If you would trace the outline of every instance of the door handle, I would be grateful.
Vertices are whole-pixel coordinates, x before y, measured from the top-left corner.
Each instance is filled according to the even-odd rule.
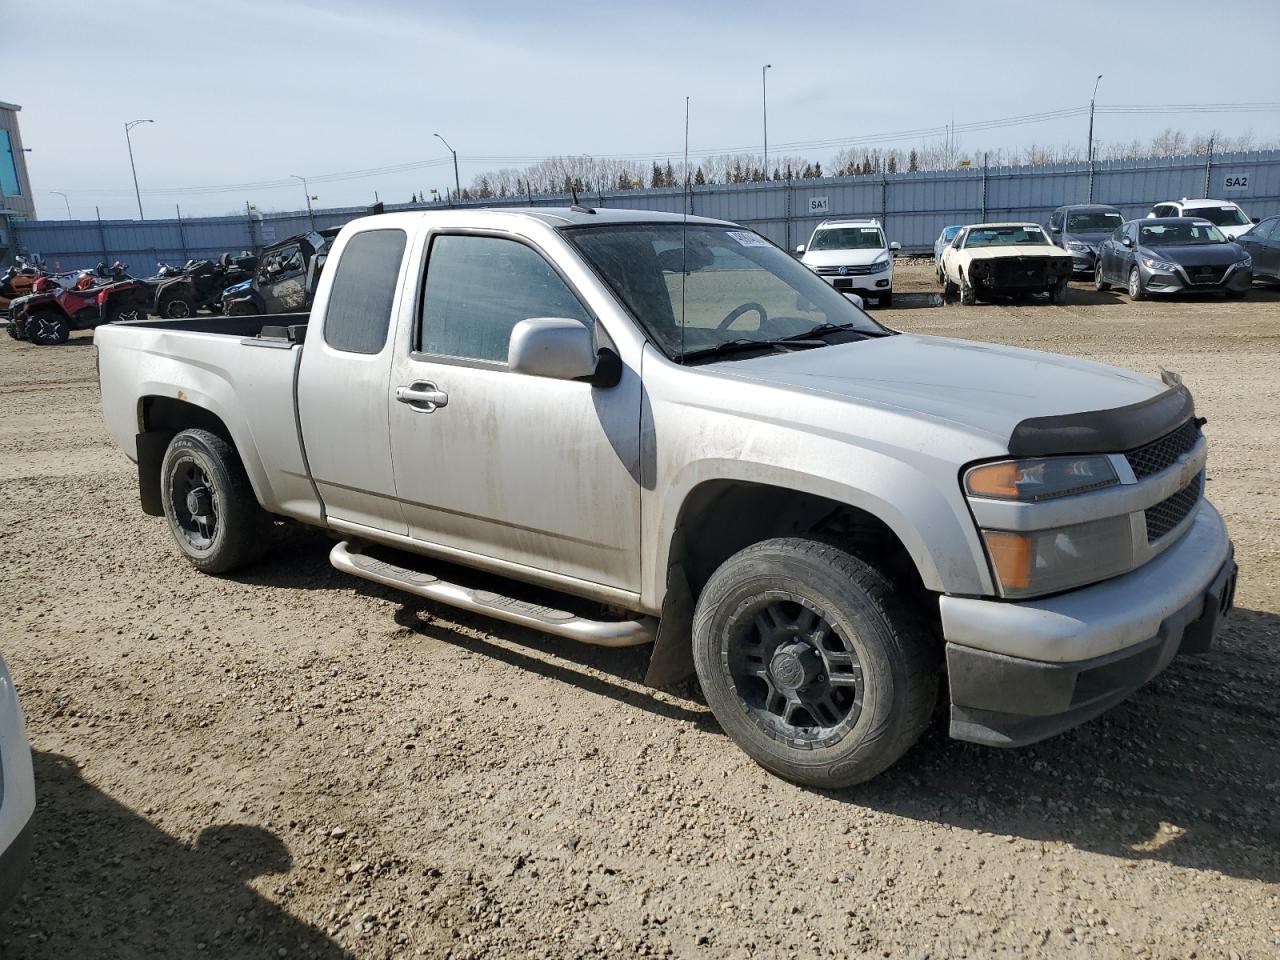
[[[411,384],[398,386],[395,391],[395,399],[399,402],[404,403],[420,412],[431,412],[440,407],[446,406],[448,402],[448,396],[446,392],[438,388],[436,384],[424,381],[418,381]]]

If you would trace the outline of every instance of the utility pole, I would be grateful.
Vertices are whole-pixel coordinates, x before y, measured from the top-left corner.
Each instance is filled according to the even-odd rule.
[[[458,170],[457,153],[439,133],[432,134],[441,141],[449,151],[452,156],[455,175],[455,189],[454,194],[455,198],[460,197],[461,190]]]
[[[69,201],[67,193],[60,191],[48,191],[51,193],[62,197],[66,206],[67,219],[72,220],[71,210],[69,205]]]
[[[315,227],[314,216],[311,202],[312,198],[310,194],[306,179],[302,176],[290,174],[290,177],[299,180],[303,184],[310,227],[314,231]]]
[[[131,129],[137,125],[155,122],[150,119],[135,119],[124,124],[133,179],[140,220],[145,219],[140,198],[140,193],[132,149],[131,140]]]
[[[768,160],[767,117],[767,70],[771,68],[771,64],[764,64],[762,68],[762,111],[763,129],[764,179],[769,181]]]
[[[1103,75],[1097,75],[1090,103],[1089,115],[1087,159],[1092,168],[1093,158],[1093,138],[1094,118],[1097,88]]]

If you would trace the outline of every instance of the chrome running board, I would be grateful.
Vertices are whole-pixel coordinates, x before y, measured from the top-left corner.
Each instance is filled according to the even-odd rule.
[[[341,571],[451,606],[592,645],[611,647],[634,646],[652,642],[656,636],[657,619],[652,617],[614,621],[590,620],[566,611],[445,581],[428,572],[408,568],[364,554],[361,544],[343,541],[331,548],[330,559],[332,566]]]

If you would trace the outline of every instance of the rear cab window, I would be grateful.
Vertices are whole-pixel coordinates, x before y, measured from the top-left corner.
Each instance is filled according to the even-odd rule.
[[[329,347],[346,352],[370,355],[380,353],[386,342],[395,300],[396,286],[407,241],[407,234],[401,229],[376,229],[357,233],[348,241],[338,260],[324,319],[324,341]]]

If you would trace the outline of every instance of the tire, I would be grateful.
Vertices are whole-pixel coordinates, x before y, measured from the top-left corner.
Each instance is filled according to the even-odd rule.
[[[1137,266],[1131,268],[1128,280],[1128,290],[1131,300],[1136,301],[1142,301],[1147,299],[1147,293],[1142,284],[1140,272]]]
[[[1106,292],[1110,289],[1111,285],[1105,281],[1100,262],[1100,259],[1095,265],[1094,277],[1093,281],[1095,292]]]
[[[257,559],[265,548],[269,516],[259,505],[241,461],[232,447],[217,435],[201,429],[189,429],[178,433],[169,444],[161,465],[161,491],[164,513],[175,542],[193,566],[205,573],[218,574],[230,572]]]
[[[251,301],[244,300],[240,301],[233,301],[225,306],[224,313],[228,316],[242,316],[257,315],[259,312],[256,306]]]
[[[6,327],[6,331],[11,338],[15,340],[21,340],[22,338],[19,334],[16,321],[11,317],[7,320]]]
[[[147,312],[142,306],[129,306],[119,305],[108,309],[106,323],[127,322],[139,321],[147,319]]]
[[[70,329],[70,324],[66,317],[47,313],[38,313],[28,317],[25,326],[25,332],[28,340],[35,344],[47,346],[59,345],[65,343],[69,339]]]
[[[959,289],[958,285],[948,279],[944,277],[943,296],[944,300],[953,300],[959,295]]]
[[[891,308],[893,301],[893,294],[892,290],[887,290],[880,295],[877,301],[877,305],[882,308]]]
[[[960,303],[963,305],[975,305],[977,301],[976,290],[962,274],[960,285]]]
[[[1048,299],[1051,304],[1057,304],[1062,303],[1065,299],[1068,287],[1068,283],[1065,279],[1047,290]]]
[[[927,627],[886,578],[865,562],[835,546],[809,539],[781,538],[755,543],[732,556],[714,572],[697,601],[692,632],[695,668],[707,702],[725,731],[757,763],[780,777],[812,787],[842,788],[871,779],[901,757],[926,729],[938,693],[937,644]]]
[[[156,306],[160,316],[166,319],[184,319],[192,316],[195,312],[194,304],[180,296],[172,296],[163,300]]]

